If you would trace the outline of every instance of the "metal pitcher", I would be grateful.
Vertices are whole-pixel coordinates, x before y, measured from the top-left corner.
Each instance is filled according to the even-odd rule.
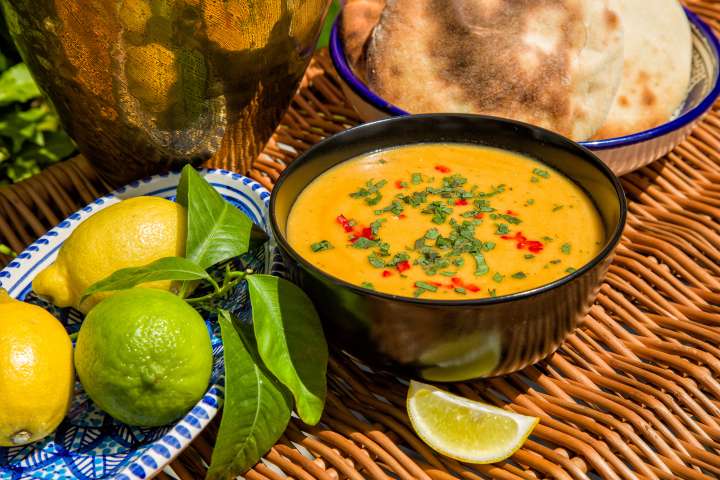
[[[277,126],[292,97],[312,55],[330,0],[0,0],[12,36],[39,85],[54,105],[65,127],[80,149],[109,181],[118,184],[189,162],[198,164],[214,156],[231,164],[241,163],[246,170]]]

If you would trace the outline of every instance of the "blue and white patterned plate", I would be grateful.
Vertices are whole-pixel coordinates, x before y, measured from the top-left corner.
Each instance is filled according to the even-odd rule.
[[[77,381],[75,395],[68,415],[53,435],[30,446],[9,448],[0,448],[0,479],[99,480],[104,479],[134,480],[147,478],[158,472],[191,443],[217,413],[222,396],[222,346],[216,324],[206,319],[211,335],[215,361],[208,391],[186,416],[173,425],[157,428],[139,428],[126,426],[100,411],[89,399]],[[11,296],[38,304],[50,310],[63,322],[70,333],[78,331],[82,319],[81,315],[71,309],[58,309],[44,303],[31,290],[32,279],[42,270],[53,262],[62,243],[81,222],[98,211],[128,198],[145,195],[174,199],[180,173],[172,173],[140,180],[98,199],[72,215],[34,242],[0,273],[0,287],[8,290]],[[229,202],[239,208],[267,232],[267,210],[270,194],[259,184],[238,174],[222,170],[202,170],[201,174]],[[257,271],[268,271],[268,256],[263,248],[249,253],[244,260]],[[244,301],[246,294],[243,287],[235,296],[234,302],[245,316],[249,314],[248,302]]]

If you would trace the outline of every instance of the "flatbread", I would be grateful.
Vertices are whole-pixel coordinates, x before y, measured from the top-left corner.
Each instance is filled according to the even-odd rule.
[[[651,4],[646,0],[620,0],[619,10],[625,33],[625,44],[623,80],[606,122],[596,134],[595,138],[609,138],[622,136],[650,129],[668,121],[685,99],[688,91],[691,73],[692,51],[692,40],[689,22],[678,0],[652,0]]]
[[[343,6],[342,15],[341,32],[346,56],[352,67],[357,69],[362,66],[365,55],[365,49],[367,41],[378,22],[385,6],[385,0],[347,0]]]
[[[543,126],[579,141],[591,137],[604,122],[620,83],[623,67],[623,32],[613,0],[387,0],[387,4],[370,40],[367,51],[367,80],[371,87],[385,99],[412,113],[448,112],[477,113],[505,117]]]

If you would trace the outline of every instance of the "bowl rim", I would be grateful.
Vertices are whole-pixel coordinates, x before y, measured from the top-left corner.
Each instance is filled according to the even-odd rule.
[[[711,28],[696,14],[687,7],[683,7],[689,22],[695,26],[709,43],[714,53],[714,57],[718,65],[715,75],[713,89],[694,107],[678,117],[651,129],[623,136],[606,139],[576,142],[581,145],[592,150],[603,150],[620,148],[656,139],[694,122],[710,108],[720,95],[720,41]],[[331,59],[335,68],[342,79],[355,93],[372,106],[386,114],[393,116],[406,116],[411,114],[378,96],[359,78],[355,75],[347,60],[340,34],[341,14],[335,20],[331,30],[329,49]]]
[[[470,114],[416,114],[388,118],[362,124],[331,136],[316,144],[301,155],[284,170],[274,187],[268,212],[273,238],[283,252],[289,254],[292,260],[311,272],[328,280],[337,287],[346,288],[359,295],[366,295],[387,301],[397,301],[425,307],[475,307],[500,304],[523,300],[540,295],[570,283],[594,268],[612,254],[619,244],[625,228],[628,213],[627,200],[619,179],[606,164],[587,148],[554,132],[526,123],[491,116]],[[606,234],[606,243],[600,252],[574,272],[547,284],[531,289],[496,297],[462,300],[426,299],[386,293],[368,289],[341,279],[317,267],[291,246],[280,229],[277,220],[277,197],[285,182],[304,162],[318,151],[334,143],[341,143],[363,130],[380,127],[390,123],[401,123],[411,121],[417,118],[432,118],[438,123],[446,119],[459,118],[478,121],[491,122],[507,128],[518,127],[532,133],[535,140],[539,142],[551,140],[556,144],[576,150],[578,157],[587,162],[603,174],[613,187],[618,200],[620,213],[617,223],[611,233]],[[396,146],[412,145],[408,143]]]

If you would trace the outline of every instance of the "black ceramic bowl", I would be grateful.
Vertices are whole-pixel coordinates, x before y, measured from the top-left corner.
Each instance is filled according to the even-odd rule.
[[[537,361],[552,353],[578,324],[590,306],[606,272],[625,225],[626,204],[622,188],[613,173],[590,151],[552,132],[525,124],[486,116],[433,114],[392,118],[362,125],[336,135],[318,144],[292,163],[276,184],[270,204],[270,216],[273,233],[292,279],[302,287],[312,299],[321,316],[330,342],[371,365],[383,367],[413,369],[413,373],[427,379],[452,381],[511,373]],[[528,155],[560,171],[583,188],[595,202],[606,227],[605,246],[593,260],[568,276],[536,289],[496,298],[451,301],[409,298],[371,291],[336,278],[316,268],[291,247],[285,237],[288,216],[297,197],[308,184],[331,167],[357,156],[402,145],[444,142],[492,146]]]

